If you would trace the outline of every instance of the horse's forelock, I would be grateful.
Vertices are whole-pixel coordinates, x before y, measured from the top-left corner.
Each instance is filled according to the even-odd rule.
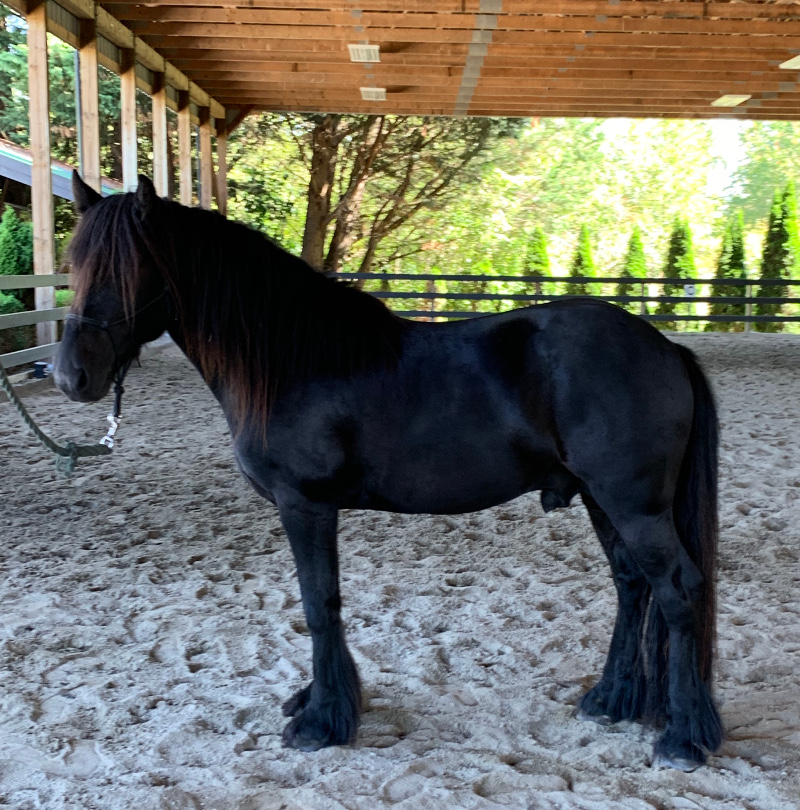
[[[112,284],[122,301],[126,317],[130,317],[135,308],[136,295],[144,265],[142,252],[144,245],[139,221],[135,210],[136,202],[134,194],[128,193],[107,198],[96,204],[83,215],[76,228],[68,252],[71,280],[75,295],[72,306],[74,311],[82,312],[91,291],[101,285]]]

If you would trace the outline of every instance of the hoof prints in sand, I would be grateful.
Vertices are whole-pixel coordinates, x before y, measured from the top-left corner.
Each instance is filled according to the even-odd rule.
[[[729,739],[708,767],[689,774],[648,769],[653,733],[632,725],[601,727],[573,719],[574,703],[601,671],[616,606],[605,560],[580,504],[543,516],[535,495],[481,513],[454,517],[410,517],[354,512],[341,515],[342,589],[350,642],[364,681],[367,704],[357,747],[305,754],[280,748],[281,703],[310,678],[310,646],[290,554],[274,509],[253,495],[235,471],[223,418],[193,369],[173,347],[153,356],[131,373],[119,449],[111,459],[82,463],[70,483],[57,478],[51,461],[27,435],[8,406],[0,405],[0,501],[4,504],[0,583],[0,800],[12,808],[285,810],[492,808],[795,808],[800,806],[800,392],[800,339],[789,336],[711,335],[679,338],[698,352],[717,390],[722,422],[719,696]],[[36,417],[63,436],[90,442],[103,427],[107,405],[77,406],[51,391],[27,400]]]

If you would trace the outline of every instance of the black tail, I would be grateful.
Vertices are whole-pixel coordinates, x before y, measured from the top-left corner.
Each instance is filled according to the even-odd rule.
[[[707,381],[693,353],[685,347],[676,344],[689,376],[694,396],[694,411],[692,427],[682,466],[674,503],[674,517],[677,530],[687,553],[702,575],[703,581],[697,612],[697,651],[699,672],[707,686],[711,687],[716,633],[716,584],[715,577],[718,529],[717,494],[718,482],[718,420],[713,396]],[[655,604],[651,603],[646,634],[648,655],[648,704],[646,712],[650,719],[658,723],[666,717],[668,631],[663,615]]]

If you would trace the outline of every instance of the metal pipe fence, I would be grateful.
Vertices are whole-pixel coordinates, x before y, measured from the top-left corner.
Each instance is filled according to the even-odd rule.
[[[789,279],[647,278],[618,277],[598,278],[565,276],[547,277],[525,275],[505,276],[460,274],[338,273],[336,277],[356,283],[371,294],[392,304],[408,302],[412,308],[392,307],[399,316],[418,319],[449,320],[469,318],[531,304],[574,297],[564,291],[564,285],[586,285],[587,296],[621,305],[630,305],[646,320],[660,322],[724,322],[742,323],[747,331],[753,323],[785,323],[800,322],[800,314],[753,314],[756,305],[793,306],[800,312],[800,280]],[[0,276],[0,290],[65,286],[69,284],[69,274]],[[46,322],[56,322],[64,319],[67,307],[0,315],[0,330]],[[53,357],[58,344],[54,342],[0,355],[0,364],[6,369]],[[665,313],[649,312],[649,306],[660,303],[681,305],[716,304],[743,308],[741,312],[723,314],[672,312]],[[637,295],[603,294],[602,287],[625,285],[639,290]],[[715,287],[739,288],[742,295],[713,295]],[[783,287],[789,294],[783,296],[759,295],[760,290]],[[662,292],[665,286],[677,287],[683,294],[653,294],[653,286]],[[456,286],[460,289],[436,290],[437,283]],[[424,283],[425,289],[392,289],[392,286],[417,287]],[[481,286],[478,290],[461,290],[460,285]],[[698,295],[704,286],[711,289],[712,295]],[[479,309],[481,303],[493,305],[491,309]]]
[[[637,314],[650,322],[716,322],[743,323],[747,331],[752,323],[785,323],[800,322],[800,279],[676,278],[606,277],[600,278],[567,276],[549,277],[526,275],[506,276],[458,274],[336,273],[337,278],[354,282],[375,297],[391,302],[416,302],[416,308],[391,307],[394,312],[402,317],[442,320],[464,319],[538,303],[576,297],[589,297],[622,305],[632,305]],[[721,304],[727,307],[741,307],[743,311],[730,314],[718,314],[691,312],[650,312],[649,305],[662,304],[678,305]],[[799,313],[753,314],[756,305],[797,306]],[[638,294],[622,295],[602,292],[602,288],[622,285],[639,290]],[[448,289],[462,285],[484,288],[489,285],[513,288],[500,291]],[[742,295],[713,295],[716,287],[739,288]],[[760,291],[783,287],[789,293],[797,291],[796,295],[761,295]],[[566,285],[585,286],[587,292],[572,296],[564,290]],[[392,286],[418,286],[424,282],[425,290],[392,289]],[[664,287],[677,287],[683,294],[663,294]],[[438,282],[447,283],[448,290],[431,289]],[[478,309],[479,302],[493,303],[495,307]],[[712,295],[696,294],[704,287],[711,288]],[[457,308],[465,303],[472,305],[468,308]]]

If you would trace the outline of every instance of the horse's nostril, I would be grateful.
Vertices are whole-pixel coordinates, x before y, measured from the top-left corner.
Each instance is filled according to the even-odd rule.
[[[80,369],[77,376],[76,386],[77,390],[83,390],[87,387],[88,383],[88,376],[84,370]]]

